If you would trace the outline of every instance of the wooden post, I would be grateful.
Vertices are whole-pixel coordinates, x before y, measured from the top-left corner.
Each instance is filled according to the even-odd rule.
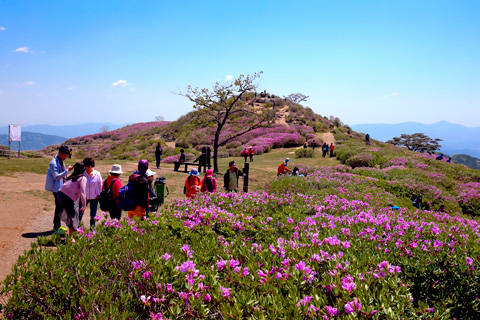
[[[246,162],[244,165],[243,171],[244,175],[243,177],[244,183],[243,191],[246,192],[248,192],[248,186],[249,168],[249,163]]]

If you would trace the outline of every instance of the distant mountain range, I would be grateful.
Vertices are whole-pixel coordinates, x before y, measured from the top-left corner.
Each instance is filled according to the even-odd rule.
[[[29,150],[37,151],[45,147],[53,144],[58,145],[62,143],[67,138],[59,136],[42,134],[43,133],[22,132],[21,142],[20,147],[22,151]],[[8,134],[0,134],[0,145],[8,146],[9,142]],[[12,150],[18,151],[19,147],[19,142],[12,142],[11,146]]]
[[[425,124],[413,122],[408,122],[397,124],[362,124],[352,125],[351,128],[357,132],[368,133],[372,139],[386,141],[404,134],[423,133],[433,139],[438,138],[444,140],[440,142],[441,148],[441,152],[451,156],[455,154],[466,154],[480,159],[480,127],[467,127],[462,125],[450,123],[446,121],[442,121],[432,124]]]
[[[126,126],[127,124],[118,125],[109,123],[85,123],[87,124],[72,125],[56,126],[46,125],[41,125],[21,126],[21,131],[23,132],[40,133],[48,135],[53,135],[58,136],[65,137],[64,140],[71,138],[97,133],[102,131],[104,131],[100,129],[107,126],[109,127],[108,131],[117,129]],[[8,134],[8,126],[3,126],[5,127],[0,127],[0,133]],[[23,138],[22,143],[23,145]],[[7,144],[8,146],[8,139]]]

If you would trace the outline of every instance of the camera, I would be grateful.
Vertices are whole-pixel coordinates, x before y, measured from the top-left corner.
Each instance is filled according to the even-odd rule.
[[[149,212],[156,212],[161,203],[160,202],[160,198],[158,197],[149,197]]]

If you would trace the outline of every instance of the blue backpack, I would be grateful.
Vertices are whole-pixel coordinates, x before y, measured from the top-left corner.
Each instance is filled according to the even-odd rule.
[[[121,210],[126,211],[130,211],[134,210],[137,206],[134,196],[134,190],[133,185],[130,181],[129,183],[121,187],[119,191],[118,198],[118,206]]]

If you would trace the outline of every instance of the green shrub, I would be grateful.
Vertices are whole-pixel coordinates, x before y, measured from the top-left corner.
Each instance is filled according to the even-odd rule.
[[[307,148],[300,148],[295,151],[295,154],[297,158],[312,158],[314,157],[314,153],[313,149]]]

